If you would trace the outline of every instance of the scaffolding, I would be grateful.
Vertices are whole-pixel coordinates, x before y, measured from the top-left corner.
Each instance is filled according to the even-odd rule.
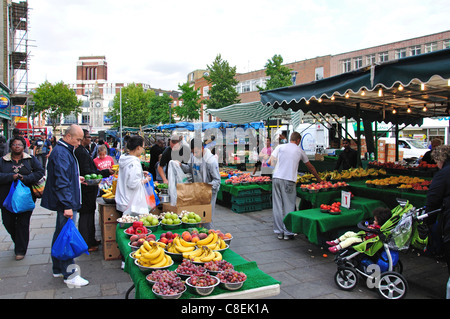
[[[28,33],[29,27],[29,12],[28,1],[22,1],[18,2],[8,1],[8,20],[9,40],[8,46],[9,72],[8,77],[9,81],[8,85],[12,93],[11,99],[16,100],[14,104],[16,105],[25,104],[28,96],[28,81],[29,59],[30,57]]]

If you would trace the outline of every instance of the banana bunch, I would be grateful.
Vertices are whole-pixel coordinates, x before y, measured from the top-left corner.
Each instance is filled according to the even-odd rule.
[[[115,194],[113,194],[112,189],[112,187],[110,188],[102,190],[106,193],[101,196],[104,198],[114,198],[115,196]]]
[[[172,260],[171,256],[167,255],[164,250],[165,244],[157,242],[151,241],[144,241],[143,245],[141,245],[139,249],[133,254],[139,264],[140,265],[146,267],[156,268],[168,266],[172,264]]]
[[[220,261],[218,260],[222,260],[222,255],[220,252],[211,250],[211,249],[205,246],[203,246],[191,252],[183,253],[183,258],[189,259],[195,262],[207,262],[215,260]]]
[[[186,241],[178,236],[173,240],[174,241],[166,246],[166,250],[171,253],[175,253],[179,254],[191,252],[195,250],[196,248],[196,243]]]

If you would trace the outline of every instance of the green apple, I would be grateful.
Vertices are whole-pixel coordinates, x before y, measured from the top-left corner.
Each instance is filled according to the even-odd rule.
[[[195,216],[195,221],[197,222],[201,222],[201,217],[198,215]]]

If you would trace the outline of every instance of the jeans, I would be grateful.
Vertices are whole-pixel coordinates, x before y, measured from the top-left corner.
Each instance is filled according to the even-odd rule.
[[[67,270],[69,265],[74,264],[74,259],[64,260],[59,260],[52,256],[52,261],[53,265],[52,269],[54,274],[62,274],[66,280],[73,272],[72,270],[70,273]],[[64,211],[57,211],[57,216],[54,235],[53,234],[52,247],[55,242],[59,234],[64,226],[68,220],[64,215]],[[75,210],[73,213],[73,221],[76,222],[77,213]]]

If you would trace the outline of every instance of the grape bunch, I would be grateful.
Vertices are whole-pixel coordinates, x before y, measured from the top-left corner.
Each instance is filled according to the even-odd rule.
[[[169,281],[178,278],[177,274],[173,271],[165,270],[155,270],[147,276],[147,279],[154,282],[161,281]]]
[[[173,278],[169,276],[165,280],[157,281],[153,286],[153,291],[158,294],[163,295],[175,295],[181,293],[185,290],[185,285],[181,278],[177,276]]]
[[[219,273],[217,276],[222,283],[233,283],[242,282],[246,280],[247,278],[246,274],[242,272],[240,272],[233,270],[228,269],[223,272]]]
[[[194,275],[200,275],[205,273],[206,271],[204,267],[197,265],[195,265],[192,261],[187,259],[183,259],[182,263],[177,267],[176,272],[177,273],[183,275],[191,276]]]
[[[224,271],[228,269],[229,269],[233,270],[234,268],[232,264],[224,260],[214,260],[204,264],[204,266],[207,270],[214,271]]]
[[[196,275],[189,277],[188,281],[192,286],[203,287],[207,287],[215,285],[217,282],[217,278],[208,274],[203,274],[205,275]]]

